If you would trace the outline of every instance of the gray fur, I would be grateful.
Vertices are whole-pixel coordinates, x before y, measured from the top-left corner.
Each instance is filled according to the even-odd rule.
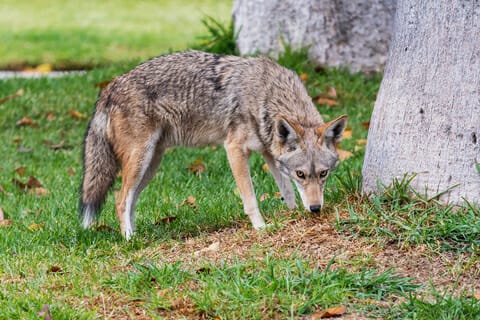
[[[86,221],[99,210],[117,171],[117,164],[132,151],[129,146],[119,142],[119,136],[126,135],[140,141],[146,133],[161,132],[155,151],[161,153],[168,147],[180,145],[189,146],[201,146],[225,143],[231,164],[236,161],[235,155],[257,151],[264,154],[275,178],[289,207],[295,207],[293,190],[289,181],[297,167],[309,166],[306,170],[317,170],[312,176],[324,169],[331,169],[337,161],[336,151],[325,143],[321,147],[317,146],[319,138],[312,132],[325,124],[307,93],[302,82],[294,72],[280,66],[268,58],[245,58],[212,54],[195,51],[190,51],[157,57],[138,66],[129,72],[113,80],[102,92],[97,103],[95,113],[86,134],[84,156],[84,178],[82,186],[81,208],[88,208]],[[254,222],[254,227],[263,227],[264,223],[259,213],[256,200],[246,193],[243,197],[246,212]],[[141,184],[140,190],[134,190],[137,197],[152,176],[151,171]],[[144,168],[149,165],[148,159],[143,159],[143,154],[138,158]],[[305,138],[295,131],[298,126],[305,132]],[[153,171],[158,165],[161,154],[153,166]],[[279,124],[288,131],[279,132]],[[241,150],[235,151],[238,144]]]

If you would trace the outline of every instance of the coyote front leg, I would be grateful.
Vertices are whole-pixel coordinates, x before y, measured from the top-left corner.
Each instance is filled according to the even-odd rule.
[[[251,179],[248,161],[250,151],[244,149],[245,147],[233,138],[229,136],[225,142],[225,147],[230,166],[242,199],[245,213],[250,219],[254,228],[258,230],[259,229],[265,228],[265,223],[259,210]]]

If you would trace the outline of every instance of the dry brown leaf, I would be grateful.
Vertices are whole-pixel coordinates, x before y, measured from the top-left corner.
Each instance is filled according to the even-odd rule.
[[[338,98],[336,90],[334,87],[328,87],[328,94],[332,99],[336,99]]]
[[[337,152],[341,161],[345,160],[353,156],[353,153],[349,151],[340,149],[337,148]]]
[[[15,137],[13,140],[13,142],[18,143],[22,142],[23,140],[23,138],[19,137]]]
[[[24,92],[23,89],[18,89],[16,93],[12,94],[9,95],[2,98],[0,98],[0,104],[4,103],[5,102],[20,96],[23,95]]]
[[[352,129],[350,128],[346,128],[343,133],[343,134],[342,138],[344,139],[348,139],[352,138]]]
[[[308,80],[308,74],[304,73],[300,74],[300,79],[305,82],[306,81]]]
[[[266,172],[270,171],[269,170],[269,168],[267,164],[265,162],[262,166],[262,170]]]
[[[34,126],[34,123],[32,119],[28,117],[25,117],[21,119],[16,122],[16,125],[19,126]]]
[[[0,227],[6,227],[11,225],[11,220],[7,219],[3,219],[5,220],[0,220]]]
[[[40,187],[36,187],[29,190],[29,194],[33,194],[37,196],[44,196],[48,195],[48,190],[46,188]]]
[[[191,173],[197,174],[199,175],[203,173],[206,169],[206,167],[203,163],[199,163],[195,164],[195,163],[187,169]]]
[[[334,307],[319,311],[311,315],[310,319],[313,320],[328,318],[333,317],[337,317],[341,316],[346,313],[346,307],[344,306],[336,306],[338,307]]]
[[[64,141],[60,141],[59,143],[55,144],[51,144],[49,147],[49,149],[54,150],[65,150],[70,149],[73,147],[69,145],[66,145]]]
[[[267,199],[271,197],[270,196],[268,193],[264,193],[260,196],[259,201],[262,202]]]
[[[23,177],[26,170],[26,167],[24,166],[20,167],[17,167],[15,170],[20,177]]]
[[[70,166],[67,170],[67,172],[69,175],[70,176],[74,176],[75,174],[74,169],[71,167]]]
[[[178,218],[175,216],[166,216],[168,217],[161,218],[160,221],[155,222],[154,225],[162,225],[170,223],[176,220]]]
[[[191,208],[196,209],[198,208],[198,204],[196,202],[196,198],[194,196],[190,195],[179,204],[179,207],[181,207],[185,205],[189,205]]]
[[[109,226],[105,225],[97,225],[95,229],[98,231],[106,231],[111,232],[115,232],[117,231],[113,228]]]
[[[52,266],[48,269],[47,273],[63,273],[63,271],[61,267],[59,266],[54,266],[56,265]]]
[[[279,199],[283,198],[282,197],[280,192],[275,192],[274,194],[274,198]]]
[[[317,101],[319,105],[338,106],[337,105],[339,104],[336,101],[328,98],[319,97]]]
[[[367,129],[368,130],[370,125],[370,121],[366,121],[368,122],[364,122],[361,124],[363,128]]]
[[[214,242],[207,247],[195,252],[194,255],[195,256],[197,256],[202,253],[207,252],[214,252],[218,251],[220,246],[220,242]]]
[[[86,119],[88,118],[87,115],[81,113],[77,110],[72,109],[68,111],[68,114],[74,118],[77,119]]]
[[[480,291],[476,292],[474,294],[475,299],[480,300]]]
[[[29,176],[29,179],[26,184],[27,188],[31,189],[32,188],[38,188],[43,187],[39,180],[32,176]]]
[[[49,121],[53,121],[56,117],[55,113],[53,112],[48,112],[46,115],[46,119]]]

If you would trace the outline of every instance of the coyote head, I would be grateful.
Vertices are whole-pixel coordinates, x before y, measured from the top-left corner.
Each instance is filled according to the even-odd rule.
[[[276,124],[276,131],[278,146],[277,165],[280,171],[294,181],[300,194],[304,207],[311,212],[319,212],[323,205],[323,192],[324,184],[331,170],[335,168],[338,163],[338,155],[336,150],[336,146],[340,141],[346,125],[346,114],[316,128],[307,128],[282,118],[277,119]]]

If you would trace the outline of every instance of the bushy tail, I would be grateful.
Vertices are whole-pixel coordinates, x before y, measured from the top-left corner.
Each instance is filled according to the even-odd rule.
[[[84,142],[83,151],[83,177],[80,194],[79,209],[83,227],[87,229],[96,218],[104,202],[109,189],[114,182],[118,167],[116,158],[111,145],[108,141],[106,132],[107,122],[107,115],[105,110],[97,110],[88,127]]]

